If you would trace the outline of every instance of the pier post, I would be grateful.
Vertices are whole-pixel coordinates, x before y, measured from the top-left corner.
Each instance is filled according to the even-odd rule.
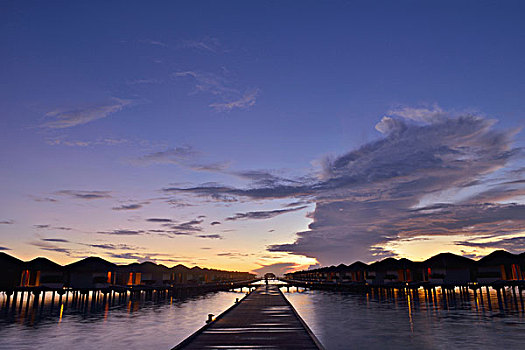
[[[24,291],[22,290],[20,294],[20,302],[18,310],[18,313],[21,313],[23,303],[24,295]]]
[[[504,301],[505,308],[508,308],[508,306],[506,292],[505,288],[503,285],[501,288],[503,297],[503,301]]]
[[[52,310],[54,306],[55,296],[56,291],[54,289],[52,292],[52,297],[51,304],[50,308],[51,306],[51,310]]]
[[[518,287],[514,286],[511,286],[513,296],[515,307],[517,310],[518,308],[518,304],[517,300],[516,289]]]
[[[17,304],[18,291],[15,290],[13,294],[12,309],[13,313],[14,311],[15,313]]]
[[[501,288],[497,287],[499,288],[496,288],[497,297],[498,301],[498,305],[500,309],[500,311],[504,311],[503,306],[501,294]]]
[[[34,290],[33,293],[34,297],[33,302],[33,307],[34,309],[38,307],[39,299],[39,292],[36,290]]]
[[[489,310],[492,310],[491,300],[489,287],[487,284],[486,288],[486,292],[488,301]]]

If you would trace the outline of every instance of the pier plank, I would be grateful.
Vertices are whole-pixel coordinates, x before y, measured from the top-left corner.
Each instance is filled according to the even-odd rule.
[[[277,286],[270,285],[259,287],[238,304],[221,315],[213,322],[203,328],[174,348],[174,350],[185,349],[297,349],[322,349],[321,345],[286,299]]]

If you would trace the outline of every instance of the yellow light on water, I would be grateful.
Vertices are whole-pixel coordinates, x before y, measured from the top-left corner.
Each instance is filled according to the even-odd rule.
[[[60,309],[59,319],[59,323],[61,323],[63,315],[64,306],[65,305],[61,304]]]

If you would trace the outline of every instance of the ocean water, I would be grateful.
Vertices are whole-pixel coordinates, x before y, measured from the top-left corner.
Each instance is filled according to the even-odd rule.
[[[485,293],[482,300],[479,295],[466,297],[445,298],[439,290],[435,298],[427,298],[421,289],[416,295],[399,293],[394,295],[356,294],[291,289],[282,288],[284,293],[324,346],[329,350],[346,349],[525,349],[525,313],[519,298],[515,299],[509,290],[499,303],[495,293],[491,293],[490,306]],[[178,300],[167,299],[160,302],[140,301],[111,306],[100,305],[97,309],[82,310],[72,306],[62,307],[56,298],[52,308],[49,297],[43,307],[25,307],[6,310],[5,305],[5,296],[0,296],[0,349],[127,349],[169,349],[205,324],[208,313],[217,315],[232,305],[236,298],[241,298],[247,290],[235,292],[219,292]]]
[[[3,307],[0,313],[0,349],[21,350],[47,349],[58,350],[73,349],[77,350],[90,349],[102,350],[109,349],[145,349],[149,350],[162,349],[170,349],[204,325],[209,313],[217,315],[234,304],[236,298],[242,298],[246,289],[242,292],[222,292],[210,293],[181,300],[167,300],[160,302],[143,301],[129,302],[120,305],[101,307],[97,310],[80,310],[74,307],[62,308],[56,302],[51,310],[50,300],[46,300],[44,308],[40,310],[40,304],[35,310],[31,304],[26,312],[24,303],[21,312],[7,312]]]
[[[476,299],[471,291],[468,299],[456,293],[456,297],[446,300],[438,289],[436,298],[426,298],[422,288],[416,296],[397,293],[388,297],[384,295],[338,293],[322,291],[293,292],[286,295],[313,332],[327,349],[507,349],[525,349],[525,315],[519,297],[515,299],[511,292],[507,291],[505,299],[501,298],[501,306],[495,292],[490,293],[490,308],[485,292],[482,300],[478,294]]]

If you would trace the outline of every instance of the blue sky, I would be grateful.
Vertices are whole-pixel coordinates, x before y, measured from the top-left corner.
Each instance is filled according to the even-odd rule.
[[[376,259],[390,254],[422,259],[432,253],[447,250],[474,256],[495,248],[522,249],[523,217],[523,133],[525,42],[524,5],[518,1],[432,1],[228,2],[58,1],[53,2],[9,1],[0,4],[1,83],[0,156],[1,167],[0,246],[23,259],[43,254],[65,262],[94,253],[119,262],[150,259],[170,265],[178,262],[225,268],[250,269],[276,264],[281,268]],[[489,210],[495,218],[489,222],[475,221]],[[414,210],[428,207],[420,224]],[[400,184],[418,189],[417,193],[406,193]],[[408,199],[394,207],[393,200]],[[459,169],[453,175],[443,169]]]

